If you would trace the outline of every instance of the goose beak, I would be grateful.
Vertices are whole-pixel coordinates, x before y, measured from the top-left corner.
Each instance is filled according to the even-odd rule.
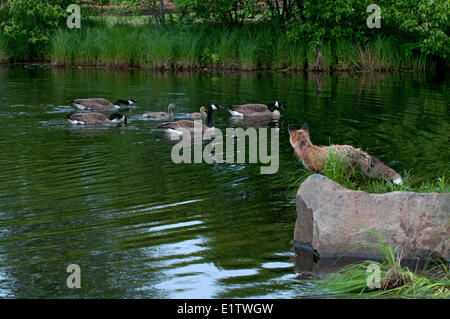
[[[285,110],[284,106],[280,104],[280,106],[279,104],[280,109],[284,111]]]

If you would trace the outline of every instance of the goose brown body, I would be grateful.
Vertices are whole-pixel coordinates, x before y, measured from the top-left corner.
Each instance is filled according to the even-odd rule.
[[[85,99],[78,99],[71,101],[77,108],[85,110],[107,110],[118,109],[120,108],[120,104],[125,104],[129,105],[134,104],[135,99],[134,101],[133,99],[125,100],[120,99],[113,104],[109,100],[102,98],[89,98]]]
[[[235,105],[228,108],[231,110],[242,114],[245,116],[272,116],[272,113],[265,104],[245,104],[243,105]]]
[[[236,105],[228,107],[228,110],[232,116],[247,117],[257,117],[280,118],[280,112],[275,108],[279,108],[284,109],[279,101],[275,100],[276,101],[271,101],[268,105],[262,104],[250,104]]]
[[[126,117],[117,113],[112,114],[110,118],[107,118],[103,113],[93,112],[87,112],[85,113],[77,113],[69,115],[67,117],[70,122],[74,124],[89,124],[87,125],[105,124],[116,123],[118,118],[119,119],[123,121],[126,122]]]
[[[167,122],[160,125],[157,127],[165,129],[167,133],[174,133],[179,135],[183,135],[186,131],[190,133],[195,133],[195,120],[180,120],[173,122]],[[201,131],[203,135],[206,131],[210,129],[214,129],[213,115],[213,111],[217,109],[221,109],[224,107],[214,104],[210,104],[212,105],[208,108],[207,117],[207,124],[201,124]]]
[[[173,104],[169,104],[168,108],[168,112],[148,112],[143,114],[143,117],[150,118],[169,118],[173,116],[173,110],[175,109],[175,105]]]
[[[164,123],[159,126],[160,128],[169,129],[176,131],[180,131],[180,132],[184,130],[190,131],[192,134],[194,131],[194,124],[195,122],[191,120],[181,120],[174,122],[170,122]],[[207,125],[201,124],[201,128],[203,134],[209,127],[205,126]]]
[[[206,108],[203,106],[201,107],[200,108],[200,112],[196,112],[187,114],[188,117],[202,118],[206,118],[207,117],[207,113],[205,112]]]

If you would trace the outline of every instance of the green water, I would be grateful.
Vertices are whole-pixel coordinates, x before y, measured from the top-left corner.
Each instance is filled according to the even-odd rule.
[[[300,167],[288,142],[287,123],[298,127],[308,121],[313,142],[317,144],[350,144],[362,148],[399,171],[411,170],[414,175],[430,178],[440,175],[449,165],[449,78],[431,79],[412,74],[314,75],[202,73],[164,74],[138,71],[70,70],[14,67],[0,70],[0,297],[14,298],[89,297],[134,298],[225,298],[245,297],[294,298],[311,295],[312,280],[296,279],[291,244],[296,216],[294,199],[296,190],[290,187]],[[165,110],[169,103],[177,103],[176,113],[197,112],[200,106],[215,102],[226,105],[249,102],[267,102],[277,98],[287,107],[280,120],[280,165],[277,175],[260,175],[260,164],[174,164],[171,160],[172,143],[166,140],[157,125],[161,122],[142,118],[143,112]],[[75,110],[67,101],[83,97],[132,98],[140,99],[135,109],[127,112],[128,124],[99,127],[76,127],[66,121],[65,116]],[[81,268],[81,289],[68,289],[66,266],[77,263]],[[238,126],[225,110],[214,113],[216,127]]]

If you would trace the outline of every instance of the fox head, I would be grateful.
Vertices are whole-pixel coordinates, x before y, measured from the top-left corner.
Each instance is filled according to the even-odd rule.
[[[290,137],[289,139],[291,145],[294,149],[298,147],[301,148],[307,145],[311,144],[309,133],[309,128],[308,124],[304,123],[301,128],[302,129],[296,129],[292,127],[292,126],[288,124],[288,129]]]

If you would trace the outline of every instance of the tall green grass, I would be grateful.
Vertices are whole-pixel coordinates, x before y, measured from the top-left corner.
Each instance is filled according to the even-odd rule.
[[[6,41],[2,36],[0,33],[0,64],[7,63],[9,60],[9,56],[7,53],[7,46]]]
[[[240,69],[245,70],[253,70],[257,69],[259,49],[257,39],[255,39],[250,36],[244,36],[240,40],[238,49],[239,53]]]
[[[238,51],[239,37],[239,33],[236,31],[232,31],[234,32],[215,33],[215,36],[221,37],[215,41],[210,43],[211,47],[209,49],[212,54],[216,54],[217,58],[217,65],[209,65],[210,68],[215,66],[220,68],[237,69],[239,68]]]
[[[93,66],[117,68],[135,67],[162,70],[188,70],[206,68],[244,70],[262,70],[266,69],[281,70],[339,71],[368,70],[380,71],[409,69],[423,71],[431,65],[426,58],[412,55],[409,45],[400,45],[393,39],[379,37],[365,44],[354,43],[350,40],[340,40],[312,46],[300,41],[296,42],[290,41],[280,28],[268,23],[250,23],[239,29],[228,30],[217,24],[203,23],[189,26],[173,25],[160,26],[152,24],[136,25],[121,23],[110,25],[96,21],[79,30],[62,29],[52,35],[50,49],[47,59],[56,66]]]
[[[316,293],[323,294],[323,293],[338,296],[361,298],[375,297],[382,298],[390,297],[399,298],[439,298],[446,299],[450,298],[450,273],[447,264],[443,261],[437,261],[430,258],[418,275],[407,267],[403,267],[401,263],[402,259],[402,253],[399,249],[395,249],[385,244],[380,235],[374,231],[370,231],[376,238],[378,243],[362,243],[368,247],[375,247],[378,251],[382,261],[378,262],[368,260],[363,262],[351,264],[344,267],[336,273],[329,275],[328,277],[318,281],[315,289]],[[367,282],[369,265],[374,265],[379,267],[380,273],[380,280],[379,287],[369,288]],[[433,262],[435,266],[430,266]]]
[[[348,159],[344,156],[335,152],[330,151],[326,162],[323,169],[320,173],[330,179],[348,189],[355,190],[361,190],[370,193],[383,193],[397,191],[407,191],[423,193],[435,192],[440,193],[450,193],[450,174],[448,170],[444,171],[443,175],[432,179],[426,179],[414,176],[409,170],[402,173],[402,185],[395,184],[382,178],[378,179],[372,179],[364,175],[359,167],[350,167]],[[290,184],[294,188],[298,188],[313,172],[307,169],[302,169],[297,172],[296,179]]]

